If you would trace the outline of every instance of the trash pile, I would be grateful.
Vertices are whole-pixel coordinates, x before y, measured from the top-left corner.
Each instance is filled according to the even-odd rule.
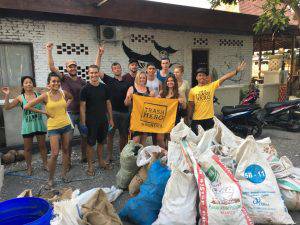
[[[1,155],[1,159],[4,164],[9,164],[13,163],[17,161],[23,161],[25,159],[24,154],[24,150],[10,150],[5,154]]]
[[[199,125],[199,136],[195,135],[187,125],[182,121],[174,127],[170,135],[171,140],[168,144],[168,153],[157,146],[142,147],[132,143],[126,147],[126,151],[121,153],[121,169],[126,171],[126,179],[117,175],[117,184],[119,188],[128,189],[131,197],[119,213],[120,219],[142,225],[192,225],[198,222],[202,225],[215,224],[273,224],[295,224],[287,210],[300,210],[300,169],[294,167],[289,159],[283,155],[280,159],[269,138],[256,141],[251,135],[244,139],[235,135],[215,117],[215,127],[205,132]],[[122,167],[126,159],[126,168]]]
[[[34,224],[68,225],[123,225],[112,204],[122,193],[122,190],[113,186],[110,188],[94,188],[80,194],[79,188],[73,191],[72,188],[63,188],[59,190],[53,189],[41,195],[37,193],[38,197],[34,196],[31,189],[27,189],[18,195],[17,198],[6,201],[0,204],[0,209],[3,204],[8,205],[9,209],[7,208],[5,212],[2,212],[6,220],[2,221],[5,224],[13,224],[11,215],[18,215],[23,212],[29,212],[34,208],[40,207],[33,202],[31,206],[28,202],[31,198],[41,201],[44,200],[50,209],[50,215],[46,222],[40,223],[43,218],[41,209],[38,216],[42,218],[31,218],[30,213],[26,215],[29,222],[34,222]],[[17,202],[16,199],[21,199],[19,207],[11,207],[13,204],[8,202],[12,201]],[[13,223],[14,224],[21,224],[19,223]],[[23,215],[24,219],[25,215]]]

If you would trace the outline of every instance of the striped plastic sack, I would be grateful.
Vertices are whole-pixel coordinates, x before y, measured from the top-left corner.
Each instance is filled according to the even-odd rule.
[[[241,190],[237,180],[236,180],[231,172],[222,164],[217,155],[213,154],[212,150],[213,146],[200,154],[199,158],[195,159],[191,147],[187,141],[183,140],[181,142],[181,147],[184,154],[191,162],[193,166],[194,175],[196,179],[198,186],[200,200],[199,209],[201,218],[198,225],[225,225],[229,224],[242,225],[248,225],[253,224],[243,204]]]

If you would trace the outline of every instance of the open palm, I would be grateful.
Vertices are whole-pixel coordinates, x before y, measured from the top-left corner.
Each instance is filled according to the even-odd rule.
[[[8,87],[4,87],[3,86],[2,91],[5,95],[9,95],[10,91]]]

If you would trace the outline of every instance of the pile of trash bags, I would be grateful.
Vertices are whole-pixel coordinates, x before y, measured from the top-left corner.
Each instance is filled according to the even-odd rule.
[[[251,135],[244,139],[235,135],[221,122],[215,117],[215,128],[205,131],[199,126],[199,134],[195,135],[187,125],[182,121],[174,127],[170,135],[171,141],[169,141],[167,153],[157,146],[141,147],[135,155],[133,142],[128,152],[132,151],[135,156],[135,165],[130,166],[132,170],[122,188],[128,188],[132,198],[128,200],[124,207],[119,213],[120,218],[141,225],[192,225],[198,223],[202,225],[215,224],[237,224],[242,225],[257,224],[295,224],[287,210],[300,210],[300,169],[294,167],[289,159],[283,155],[280,159],[269,138],[256,141]]]

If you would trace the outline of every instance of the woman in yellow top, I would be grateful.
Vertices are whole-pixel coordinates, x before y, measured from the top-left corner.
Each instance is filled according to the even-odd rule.
[[[54,176],[58,154],[59,154],[59,140],[61,137],[62,143],[62,156],[63,162],[62,181],[67,182],[66,176],[68,169],[69,155],[68,153],[70,137],[69,133],[72,129],[71,124],[69,117],[67,113],[67,105],[71,102],[73,98],[71,94],[65,91],[60,90],[60,77],[55,73],[49,73],[47,81],[50,91],[46,92],[24,106],[24,109],[29,110],[34,106],[38,104],[44,102],[46,111],[49,116],[47,121],[47,125],[48,135],[50,140],[51,152],[51,157],[49,163],[49,178],[47,184],[47,188],[51,188],[53,185]]]

